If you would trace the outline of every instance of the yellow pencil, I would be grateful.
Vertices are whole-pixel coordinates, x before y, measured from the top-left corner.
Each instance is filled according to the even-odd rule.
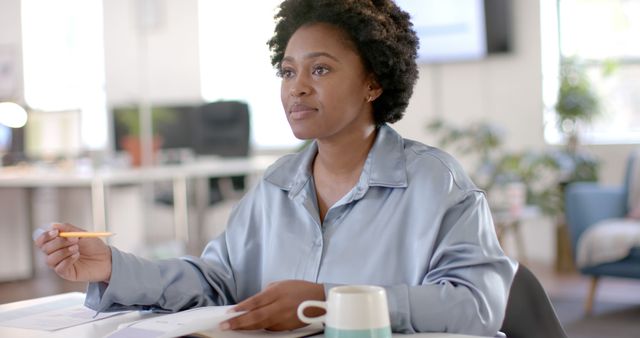
[[[58,236],[68,238],[70,237],[85,238],[108,237],[114,235],[113,233],[109,232],[60,232]]]

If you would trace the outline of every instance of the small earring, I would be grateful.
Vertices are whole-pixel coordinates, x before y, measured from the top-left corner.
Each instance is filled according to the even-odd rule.
[[[372,102],[373,101],[373,97],[370,95],[369,97],[368,95],[367,102]]]

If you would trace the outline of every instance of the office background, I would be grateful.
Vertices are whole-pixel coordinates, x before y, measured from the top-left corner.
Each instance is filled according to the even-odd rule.
[[[423,126],[430,120],[440,116],[457,123],[485,119],[498,122],[508,131],[507,145],[515,150],[527,147],[543,148],[548,146],[544,140],[542,55],[545,38],[542,33],[546,28],[541,25],[541,7],[554,6],[555,1],[543,0],[539,1],[513,1],[513,49],[508,53],[492,55],[481,60],[439,64],[423,64],[420,68],[420,77],[406,117],[394,126],[407,137],[434,144],[435,140]],[[147,54],[154,56],[148,58],[149,97],[155,103],[203,102],[199,56],[198,23],[198,0],[179,1],[159,0],[162,9],[160,23],[163,27],[149,37]],[[104,1],[104,55],[107,106],[136,103],[139,98],[140,83],[137,59],[140,47],[136,41],[137,29],[136,7],[128,0]],[[21,46],[21,9],[19,0],[5,0],[0,3],[2,28],[0,32],[0,45],[11,46],[12,52],[19,55]],[[633,145],[589,145],[588,148],[603,161],[601,180],[609,184],[618,184],[622,168],[616,165],[624,159]],[[22,88],[22,73],[21,58],[17,57],[18,86]],[[283,116],[278,123],[287,127]],[[23,102],[22,91],[16,99]],[[103,122],[111,124],[106,115]],[[221,53],[230,51],[222,47]]]
[[[541,20],[541,8],[555,1],[513,1],[512,34],[512,50],[507,53],[491,55],[480,60],[437,64],[424,64],[420,66],[420,77],[405,118],[394,125],[404,136],[435,145],[436,140],[424,126],[435,117],[441,117],[453,123],[486,120],[497,122],[507,130],[506,143],[508,148],[515,150],[528,148],[539,149],[550,147],[544,140],[543,98],[543,46],[545,42]],[[198,37],[198,0],[157,1],[162,8],[158,19],[162,27],[149,36],[147,43],[149,56],[147,65],[149,99],[155,103],[203,102]],[[139,62],[140,45],[135,38],[139,35],[135,6],[128,0],[104,1],[104,56],[107,105],[130,104],[140,98]],[[623,169],[620,165],[635,145],[587,145],[588,149],[602,161],[600,180],[606,184],[619,184]],[[0,45],[12,46],[14,53],[20,53],[21,41],[21,13],[20,0],[3,0],[0,4]],[[531,258],[550,262],[555,254],[553,223],[542,220],[533,227],[525,227],[528,240],[537,244],[529,249]],[[282,129],[287,130],[285,118],[276,112],[275,118]],[[109,116],[105,116],[103,120],[108,138],[112,127]],[[21,79],[21,59],[17,58],[18,79]],[[221,47],[221,53],[232,51]],[[464,157],[458,156],[464,163]]]

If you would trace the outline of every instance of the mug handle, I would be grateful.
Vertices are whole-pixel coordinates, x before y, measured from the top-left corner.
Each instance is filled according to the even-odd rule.
[[[310,300],[306,300],[308,301],[304,301],[298,306],[297,313],[298,318],[303,322],[307,324],[322,323],[326,317],[326,313],[320,316],[314,317],[308,317],[303,314],[304,310],[309,307],[316,307],[324,309],[326,312],[327,308],[326,302],[320,301]]]

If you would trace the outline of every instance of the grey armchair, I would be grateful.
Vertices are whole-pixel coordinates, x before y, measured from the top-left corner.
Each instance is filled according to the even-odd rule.
[[[634,163],[638,160],[638,154],[633,154],[628,158],[623,185],[615,187],[605,187],[596,183],[578,182],[568,185],[565,191],[565,206],[566,220],[571,238],[574,256],[576,258],[576,249],[580,238],[589,227],[602,220],[618,218],[624,218],[628,213],[628,197]],[[582,274],[592,276],[591,285],[585,306],[585,310],[588,314],[592,311],[597,285],[600,277],[608,276],[640,279],[640,247],[634,247],[628,256],[618,261],[579,268]]]

